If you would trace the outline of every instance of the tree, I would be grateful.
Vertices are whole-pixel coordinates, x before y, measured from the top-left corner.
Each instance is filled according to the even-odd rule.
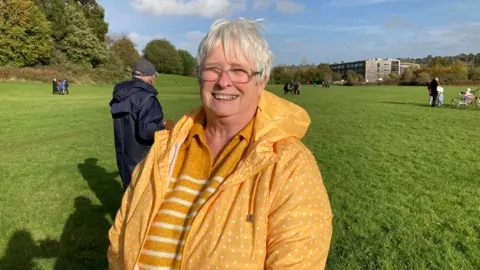
[[[103,41],[108,31],[108,24],[105,20],[105,10],[94,0],[81,0],[77,1],[82,5],[82,10],[86,19],[87,19],[89,27],[91,28],[97,38],[101,41]]]
[[[399,77],[398,73],[394,72],[391,72],[389,75],[389,80],[393,81],[397,81],[399,78]]]
[[[341,81],[342,79],[342,74],[340,73],[333,73],[332,78],[333,81]]]
[[[425,85],[432,80],[431,79],[431,78],[429,74],[424,72],[417,74],[417,84]]]
[[[135,48],[134,44],[127,36],[123,35],[118,39],[114,41],[109,49],[112,52],[121,60],[121,62],[124,66],[133,67],[136,62],[140,59],[140,56],[138,52]]]
[[[469,74],[470,81],[471,80],[476,81],[480,81],[480,68],[477,67],[477,68],[472,69]]]
[[[183,71],[183,75],[186,76],[191,76],[195,75],[196,67],[196,61],[195,59],[188,51],[184,50],[178,50],[178,52],[182,61]]]
[[[20,0],[11,0],[7,1],[0,1],[0,65],[9,65],[19,67],[36,65],[38,63],[47,63],[51,55],[52,49],[51,26],[39,8],[30,1]]]
[[[81,7],[83,13],[87,21],[89,26],[100,41],[103,41],[105,36],[108,31],[108,23],[105,22],[105,10],[94,0],[76,0],[78,1],[70,0],[32,0],[43,12],[49,21],[52,22],[53,36],[57,42],[61,41],[65,35],[64,30],[71,14],[66,13],[66,5],[75,5]]]
[[[346,74],[347,85],[354,85],[358,83],[361,79],[361,78],[356,72],[349,70],[348,70]]]
[[[107,54],[105,44],[99,41],[90,28],[82,12],[73,4],[68,4],[65,11],[69,14],[69,18],[65,32],[65,37],[60,41],[59,46],[61,50],[65,53],[70,61],[89,67],[95,67],[105,61]]]
[[[317,69],[319,72],[323,72],[328,74],[332,74],[332,71],[329,65],[324,63],[317,65]]]
[[[409,68],[408,68],[401,74],[400,79],[403,82],[411,82],[414,78],[414,76],[412,70]]]
[[[34,2],[43,12],[48,21],[50,21],[52,26],[52,36],[57,43],[63,39],[65,35],[65,30],[67,26],[67,22],[66,5],[65,0],[34,0]]]
[[[171,74],[177,74],[179,75],[183,73],[182,61],[178,52],[174,46],[166,39],[157,39],[149,42],[146,46],[143,51],[144,58],[149,61],[154,65],[158,72],[162,73]]]

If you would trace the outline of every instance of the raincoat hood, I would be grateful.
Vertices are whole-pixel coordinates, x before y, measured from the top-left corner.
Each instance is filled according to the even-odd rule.
[[[112,101],[110,105],[114,102],[117,101],[117,102],[122,101],[139,91],[144,91],[154,95],[157,95],[158,93],[153,86],[139,79],[134,78],[133,80],[117,84],[114,89],[113,93],[113,97]]]
[[[281,98],[268,91],[264,90],[260,97],[254,124],[253,135],[253,141],[266,140],[271,144],[292,136],[301,140],[305,135],[311,122],[309,115],[303,108],[291,102]],[[203,106],[192,111],[182,118],[176,125],[173,131],[173,137],[180,138],[185,137],[199,113],[203,113]]]
[[[262,137],[275,127],[282,131],[284,136],[293,137],[300,139],[302,139],[306,133],[311,122],[309,115],[303,108],[293,103],[279,97],[267,91],[263,91],[262,95],[261,95],[258,107],[257,115],[261,115],[259,121],[260,119],[262,125],[256,125],[255,137],[256,139]],[[281,139],[280,135],[277,139]]]

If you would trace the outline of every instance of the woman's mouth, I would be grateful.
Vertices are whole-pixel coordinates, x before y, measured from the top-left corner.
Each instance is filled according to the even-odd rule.
[[[212,94],[215,99],[220,100],[235,100],[237,97],[238,99],[238,95],[234,95],[218,94],[214,93]]]

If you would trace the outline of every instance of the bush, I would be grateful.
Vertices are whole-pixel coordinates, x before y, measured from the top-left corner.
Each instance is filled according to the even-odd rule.
[[[417,74],[417,78],[416,80],[418,85],[427,85],[431,80],[431,78],[429,74],[424,72]]]
[[[333,73],[332,78],[333,81],[341,81],[342,79],[342,74],[340,73]]]
[[[469,73],[469,79],[472,80],[479,81],[480,79],[480,68],[476,67],[478,68],[472,69]]]
[[[121,81],[128,80],[131,78],[131,73],[124,71],[114,71],[102,69],[84,69],[77,67],[76,68],[61,66],[46,66],[48,67],[33,68],[0,67],[0,81],[29,81],[49,83],[55,78],[58,79],[63,79],[67,78],[71,83],[80,84],[103,83],[117,83]]]

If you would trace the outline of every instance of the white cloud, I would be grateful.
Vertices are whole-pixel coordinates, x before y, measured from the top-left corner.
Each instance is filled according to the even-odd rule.
[[[133,41],[133,42],[136,46],[137,50],[138,50],[141,52],[148,42],[155,39],[160,39],[164,38],[162,36],[158,34],[154,36],[146,35],[142,35],[136,32],[131,32],[126,35]]]
[[[292,34],[300,32],[319,33],[333,33],[337,32],[342,34],[350,32],[369,34],[378,32],[382,26],[380,25],[342,25],[324,24],[320,25],[306,24],[300,24],[277,23],[273,24],[269,24],[266,26],[269,34]]]
[[[331,1],[330,1],[329,5],[334,6],[343,7],[347,7],[362,6],[367,5],[380,4],[390,2],[400,1],[398,0],[333,0]]]
[[[305,8],[305,5],[297,3],[291,0],[283,0],[276,3],[276,11],[282,13],[290,14],[302,12]]]
[[[231,13],[235,11],[242,11],[246,10],[246,0],[131,0],[133,7],[142,12],[158,15],[174,15],[178,16],[185,15],[198,15],[207,18],[211,18]]]
[[[305,11],[305,5],[295,2],[292,0],[253,0],[253,7],[255,10],[264,9],[270,7],[273,3],[275,6],[275,10],[278,12],[288,14],[298,13],[303,11],[304,9]]]
[[[186,36],[186,41],[181,42],[178,44],[178,48],[181,49],[189,51],[194,57],[195,55],[199,45],[202,39],[205,37],[206,33],[204,33],[198,30],[194,30],[196,31],[190,31],[186,33],[185,38]]]
[[[191,31],[187,32],[186,36],[189,40],[193,41],[197,41],[199,42],[205,37],[206,33],[204,33],[198,30],[194,31]]]
[[[265,8],[269,7],[272,3],[272,0],[253,0],[253,8],[256,10]]]
[[[392,31],[389,21],[384,25],[375,27],[375,31],[367,32],[362,32],[354,31],[348,34],[350,40],[330,42],[325,40],[307,37],[303,38],[293,38],[285,39],[283,45],[274,53],[277,55],[275,64],[299,64],[304,56],[311,62],[317,63],[326,62],[353,61],[368,58],[426,57],[428,55],[454,55],[462,53],[475,53],[478,49],[476,44],[480,44],[480,33],[478,30],[480,26],[480,22],[469,22],[447,25],[441,25],[433,27],[410,26],[403,28],[397,27],[396,31]]]

